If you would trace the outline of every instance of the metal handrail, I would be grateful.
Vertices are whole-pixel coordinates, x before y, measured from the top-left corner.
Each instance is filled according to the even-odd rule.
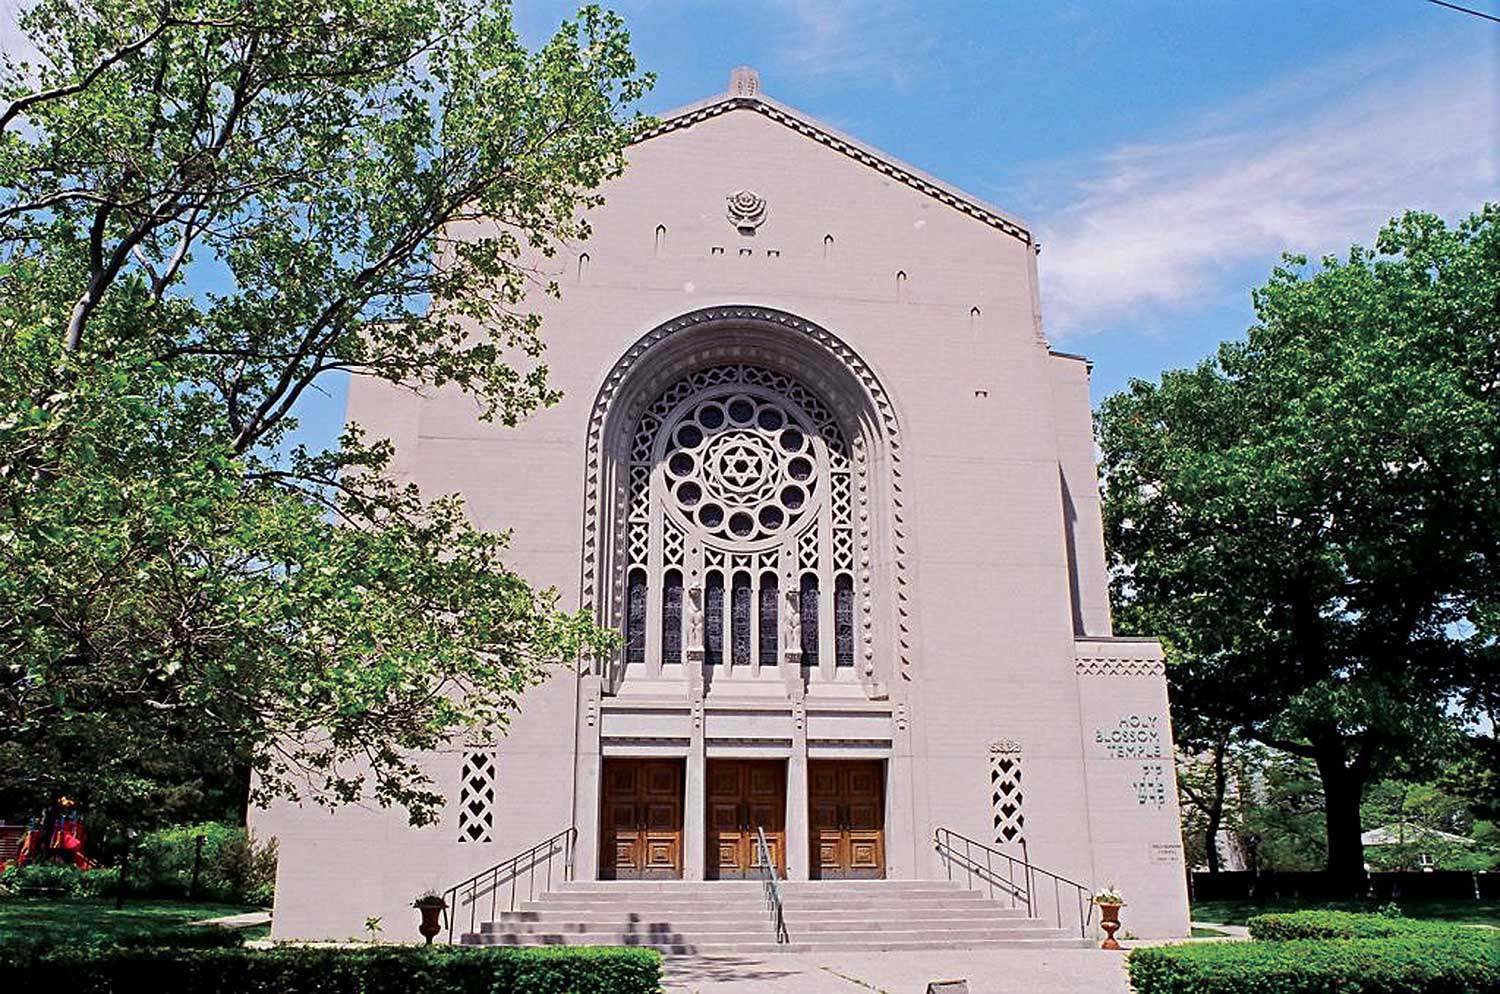
[[[790,943],[789,934],[785,925],[783,905],[776,873],[776,865],[772,858],[763,829],[757,825],[756,830],[757,853],[764,885],[768,907],[772,918],[775,941],[779,944]]]
[[[490,922],[494,920],[497,910],[514,911],[519,895],[519,880],[524,875],[529,883],[524,900],[532,900],[536,897],[537,873],[539,867],[545,867],[543,894],[552,888],[554,862],[561,857],[561,880],[566,881],[573,878],[576,828],[570,827],[531,847],[449,888],[443,896],[448,910],[448,942],[453,944],[461,895],[469,913],[469,933],[474,931],[479,907],[486,895],[489,899]],[[509,893],[502,908],[501,894],[509,884]]]
[[[953,879],[954,865],[967,874],[969,890],[977,890],[973,880],[977,876],[988,889],[990,898],[994,899],[997,887],[1002,895],[1009,898],[1011,907],[1024,906],[1028,917],[1037,917],[1037,876],[1052,881],[1056,926],[1062,929],[1062,894],[1069,891],[1077,901],[1080,937],[1086,937],[1088,921],[1093,917],[1089,889],[1079,883],[1031,864],[1025,841],[1021,842],[1022,856],[1019,860],[993,846],[939,826],[934,833],[934,846],[944,860],[949,880]],[[997,860],[1003,860],[1004,874],[995,864]],[[1019,868],[1021,880],[1016,882],[1016,873]]]

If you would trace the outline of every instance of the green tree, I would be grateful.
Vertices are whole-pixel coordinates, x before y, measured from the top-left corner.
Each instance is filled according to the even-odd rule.
[[[535,52],[521,43],[504,0],[39,0],[21,20],[43,60],[0,69],[0,480],[0,798],[35,801],[65,790],[126,812],[198,769],[254,770],[258,801],[279,795],[337,804],[368,795],[427,821],[441,801],[410,757],[474,727],[497,728],[553,664],[608,647],[610,637],[505,566],[506,536],[476,530],[456,497],[429,498],[387,476],[391,445],[352,426],[330,452],[290,446],[299,401],[329,375],[356,375],[470,395],[483,417],[509,424],[553,400],[530,296],[557,292],[538,266],[559,245],[588,236],[583,218],[641,124],[631,107],[646,89],[619,18],[588,6]]]
[[[1491,204],[1452,228],[1435,216],[1411,212],[1381,230],[1374,249],[1358,247],[1309,271],[1304,259],[1291,256],[1253,296],[1258,319],[1245,340],[1223,344],[1214,358],[1108,398],[1098,413],[1107,534],[1123,628],[1165,635],[1178,713],[1228,723],[1247,736],[1314,762],[1324,791],[1328,868],[1353,882],[1362,872],[1360,801],[1368,783],[1418,761],[1426,748],[1445,742],[1458,721],[1480,709],[1495,684],[1500,515],[1500,208]]]

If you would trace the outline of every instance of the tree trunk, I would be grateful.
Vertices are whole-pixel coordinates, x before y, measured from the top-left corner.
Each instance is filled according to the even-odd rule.
[[[1351,897],[1362,896],[1365,880],[1360,812],[1364,782],[1346,762],[1342,745],[1319,747],[1316,762],[1324,792],[1327,845],[1327,869],[1336,886]]]
[[[1227,748],[1227,740],[1221,740],[1216,745],[1213,760],[1214,779],[1212,801],[1207,810],[1206,845],[1206,857],[1209,873],[1218,873],[1221,869],[1221,859],[1217,844],[1223,820],[1224,805],[1227,788],[1227,779],[1225,763],[1225,752]]]

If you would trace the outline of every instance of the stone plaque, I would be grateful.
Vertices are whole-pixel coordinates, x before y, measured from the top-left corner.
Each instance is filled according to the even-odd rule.
[[[927,986],[925,994],[969,994],[967,979],[952,979],[950,980],[938,980],[930,982]]]

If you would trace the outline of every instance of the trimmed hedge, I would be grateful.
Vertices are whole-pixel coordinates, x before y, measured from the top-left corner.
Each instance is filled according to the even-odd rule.
[[[168,994],[405,994],[437,990],[449,994],[657,994],[660,987],[660,955],[651,949],[592,947],[487,948],[476,949],[375,947],[370,949],[279,947],[268,949],[165,949],[159,948],[55,951],[34,959],[0,962],[0,991],[60,990],[73,994],[132,994],[144,990]]]
[[[1468,931],[1454,924],[1413,919],[1395,915],[1358,913],[1329,910],[1310,910],[1297,912],[1264,914],[1250,918],[1246,924],[1252,939],[1266,941],[1286,941],[1308,939],[1372,939],[1408,936],[1441,939]]]
[[[0,978],[9,977],[8,970],[27,966],[41,960],[61,955],[79,956],[84,954],[103,955],[125,948],[135,949],[147,947],[158,949],[205,949],[238,948],[245,943],[241,931],[211,926],[184,924],[175,927],[136,934],[89,935],[61,937],[57,933],[23,934],[0,943]]]
[[[1470,932],[1437,939],[1410,935],[1392,938],[1335,940],[1295,940],[1271,942],[1233,942],[1135,949],[1128,955],[1129,978],[1137,994],[1495,994],[1500,991],[1500,943],[1492,934]]]

